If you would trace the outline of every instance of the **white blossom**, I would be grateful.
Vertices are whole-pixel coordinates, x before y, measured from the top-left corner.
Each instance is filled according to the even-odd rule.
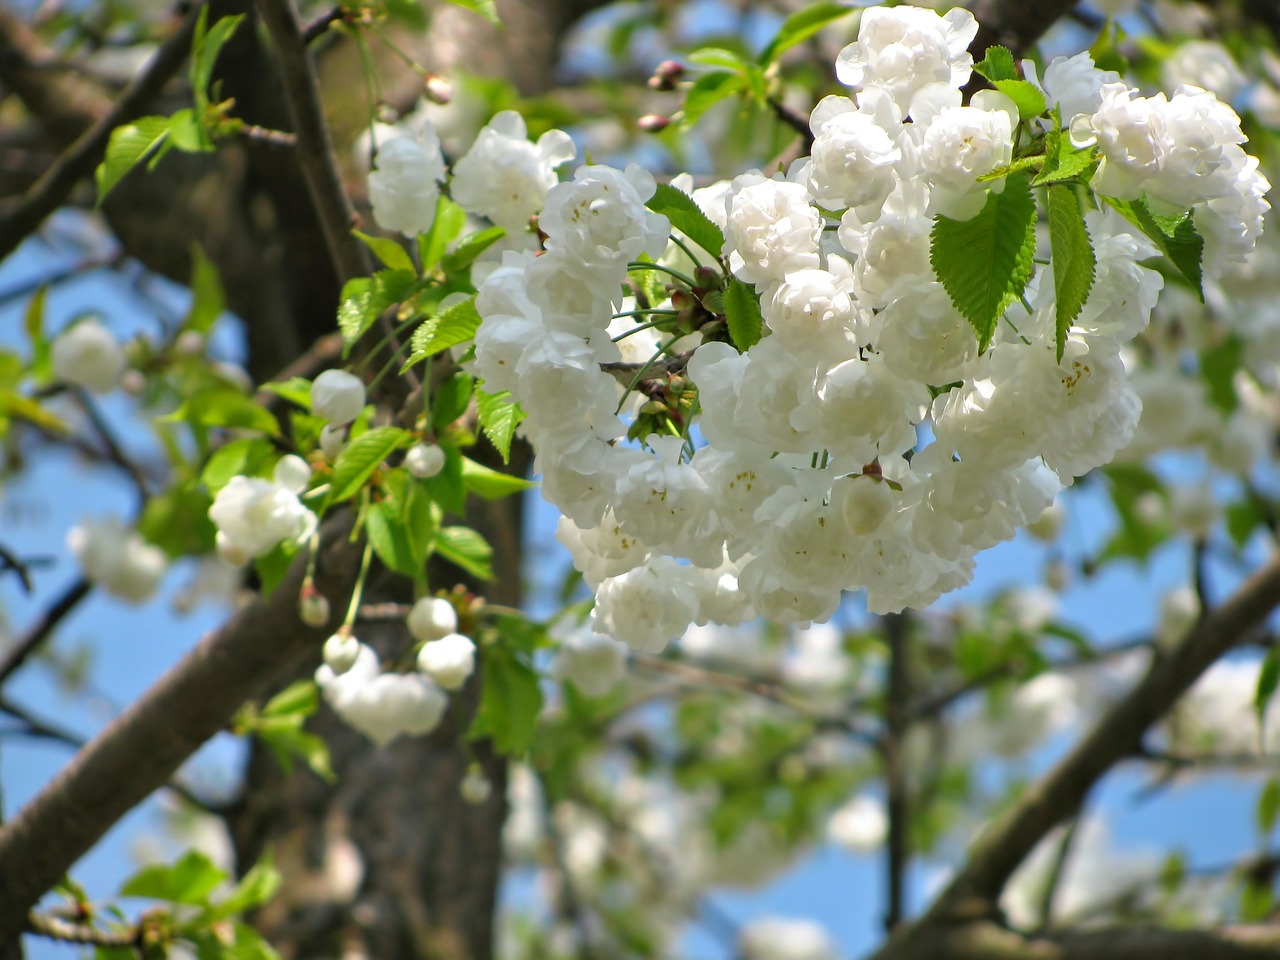
[[[49,353],[54,374],[59,380],[98,393],[107,393],[115,388],[127,363],[123,349],[112,333],[97,318],[89,317],[66,328],[53,342]]]

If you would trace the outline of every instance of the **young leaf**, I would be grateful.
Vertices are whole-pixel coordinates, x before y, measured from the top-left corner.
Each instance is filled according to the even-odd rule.
[[[41,284],[36,290],[24,311],[24,328],[32,347],[32,355],[30,363],[31,374],[40,381],[52,376],[51,355],[51,343],[45,332],[45,308],[49,289],[47,284]]]
[[[474,378],[469,374],[459,371],[438,387],[431,401],[431,417],[432,427],[438,432],[461,417],[466,411],[474,390]]]
[[[1264,721],[1271,700],[1280,684],[1280,647],[1273,646],[1268,652],[1262,663],[1259,673],[1255,694],[1254,706],[1258,719],[1260,736],[1262,732],[1261,726]]]
[[[202,905],[207,903],[209,895],[227,878],[227,874],[215,865],[203,854],[193,850],[188,852],[174,864],[156,864],[144,868],[125,881],[120,890],[120,896],[152,899],[191,905]]]
[[[193,244],[191,249],[192,269],[192,302],[184,323],[184,328],[206,335],[225,308],[225,295],[215,266],[204,253],[198,242]]]
[[[235,475],[257,476],[269,462],[276,460],[274,446],[263,438],[242,438],[230,442],[221,447],[210,456],[200,476],[201,481],[211,496],[215,496]]]
[[[493,470],[467,458],[462,459],[462,477],[467,490],[485,499],[496,500],[534,487],[536,484],[523,478]]]
[[[1230,415],[1240,404],[1235,385],[1235,375],[1241,368],[1244,362],[1244,339],[1232,334],[1215,346],[1202,350],[1199,357],[1200,374],[1206,384],[1211,402],[1225,414]]]
[[[521,755],[531,747],[537,728],[537,718],[542,708],[542,695],[537,672],[521,658],[499,646],[490,648],[483,662],[481,701],[468,735],[472,740],[488,736],[498,752],[507,755]]]
[[[475,306],[475,298],[471,297],[449,307],[439,314],[424,321],[413,333],[411,344],[411,354],[403,369],[407,369],[420,361],[473,338],[481,320]]]
[[[493,573],[491,565],[492,547],[478,532],[466,527],[455,526],[442,528],[436,533],[435,544],[436,552],[478,580],[485,581],[493,581]]]
[[[667,184],[659,184],[654,195],[646,205],[651,211],[667,217],[673,228],[677,229],[714,258],[720,255],[724,242],[723,232],[708,218],[691,198],[679,189]]]
[[[1258,798],[1256,813],[1259,830],[1263,836],[1269,836],[1274,828],[1278,818],[1280,818],[1280,778],[1273,777],[1265,785]]]
[[[206,30],[208,7],[201,9],[195,32],[189,69],[189,79],[197,104],[203,105],[208,102],[208,91],[214,67],[222,48],[244,18],[243,14],[224,17]]]
[[[991,191],[982,210],[969,221],[957,221],[940,215],[936,218],[931,235],[930,263],[958,311],[967,318],[977,334],[980,351],[985,351],[990,343],[1000,316],[1023,292],[1034,268],[1036,207],[1025,174],[1014,174],[1007,178],[1003,192]]]
[[[759,55],[758,62],[761,67],[767,67],[777,60],[783,53],[806,40],[827,25],[852,13],[854,8],[850,5],[838,3],[816,3],[804,6],[786,18],[775,37]]]
[[[741,352],[745,352],[761,339],[763,322],[757,295],[753,287],[735,278],[731,278],[725,292],[724,301],[726,319],[729,333],[735,347]]]
[[[1059,184],[1048,187],[1047,205],[1055,294],[1057,359],[1061,361],[1069,328],[1078,316],[1087,299],[1095,278],[1096,257],[1080,207],[1079,199],[1073,186]]]
[[[161,147],[170,133],[170,117],[146,116],[120,126],[112,130],[103,160],[95,170],[95,183],[97,187],[97,204],[100,205],[110,192],[131,169]]]
[[[352,234],[358,239],[388,268],[394,270],[405,271],[416,274],[416,269],[407,251],[394,239],[382,237],[375,237],[364,233],[358,230],[352,230]]]
[[[493,25],[498,27],[502,26],[494,0],[448,0],[448,2],[475,13]]]
[[[377,320],[392,305],[402,302],[412,291],[418,279],[414,270],[382,270],[371,277],[360,277],[348,281],[342,289],[338,314],[338,324],[343,336],[345,353]]]
[[[746,84],[745,74],[724,70],[715,70],[703,74],[697,78],[687,92],[682,112],[681,126],[687,129],[696,123],[705,112],[717,103],[739,92]]]
[[[1036,186],[1046,183],[1068,180],[1079,176],[1089,169],[1096,159],[1097,147],[1078,148],[1073,145],[1068,135],[1057,129],[1046,132],[1044,144],[1045,152],[1041,169],[1032,182]]]
[[[1027,120],[1041,116],[1047,110],[1047,104],[1043,93],[1033,84],[1025,80],[1008,79],[994,81],[995,88],[1010,98],[1018,108],[1020,120]]]
[[[441,261],[442,270],[447,274],[459,273],[469,268],[480,255],[493,244],[506,235],[506,229],[495,226],[471,234],[461,240],[453,251],[445,255]]]
[[[497,394],[491,394],[482,389],[482,384],[478,384],[475,394],[480,425],[485,435],[502,456],[504,463],[509,462],[511,442],[516,428],[524,418],[524,411],[511,398],[509,391],[503,391]]]
[[[457,203],[442,195],[437,204],[436,214],[430,230],[425,234],[420,234],[418,240],[420,259],[423,272],[428,273],[440,265],[449,244],[458,238],[466,224],[466,212]]]
[[[431,500],[423,484],[408,477],[405,471],[396,471],[389,475],[385,488],[386,498],[371,508],[366,517],[366,528],[370,541],[379,557],[389,568],[410,578],[420,577],[432,550],[436,529],[436,522]]]
[[[1204,303],[1202,265],[1204,241],[1195,228],[1190,213],[1179,216],[1165,216],[1154,214],[1145,200],[1127,201],[1104,197],[1105,201],[1141,230],[1148,237],[1153,240],[1183,278],[1189,282],[1196,292],[1200,300]]]
[[[327,504],[342,502],[358,493],[374,472],[394,451],[410,444],[414,438],[406,431],[390,425],[371,429],[350,441],[338,456],[334,464]]]
[[[312,383],[308,379],[295,376],[286,381],[265,383],[259,389],[270,392],[295,405],[309,411],[312,409],[311,392]]]
[[[1018,79],[1017,67],[1012,53],[1007,47],[996,45],[987,48],[984,59],[974,64],[973,70],[995,85],[999,81]]]
[[[176,411],[161,418],[164,422],[184,422],[198,426],[257,430],[270,435],[278,435],[279,427],[276,418],[247,395],[235,387],[219,384],[202,388],[184,402]]]

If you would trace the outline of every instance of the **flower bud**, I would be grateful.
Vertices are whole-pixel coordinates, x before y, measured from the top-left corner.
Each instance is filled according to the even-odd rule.
[[[53,343],[51,350],[51,361],[54,374],[59,380],[72,385],[82,387],[96,393],[106,393],[114,389],[126,365],[125,353],[112,333],[95,317],[78,323],[62,332]]]
[[[449,80],[436,74],[427,74],[423,79],[423,90],[426,97],[433,102],[442,105],[446,105],[450,103],[453,97],[453,86]]]
[[[636,121],[636,125],[639,130],[649,133],[656,133],[660,132],[670,125],[671,121],[669,117],[658,114],[648,114],[641,117]]]
[[[144,375],[140,371],[133,369],[127,369],[121,376],[119,386],[126,393],[132,396],[140,396],[144,391],[146,387],[146,380]]]
[[[472,640],[460,634],[452,633],[440,639],[426,643],[417,656],[417,666],[419,671],[428,676],[443,688],[452,691],[460,689],[475,669],[475,646]]]
[[[346,428],[337,428],[327,425],[320,430],[319,445],[322,453],[327,460],[332,461],[339,455],[346,444]]]
[[[327,598],[316,590],[313,583],[308,578],[303,584],[299,597],[299,616],[305,625],[317,628],[325,626],[330,618],[330,606]]]
[[[340,676],[350,670],[359,655],[360,646],[358,641],[344,628],[329,637],[324,644],[323,651],[324,662],[335,674]]]
[[[348,425],[357,418],[365,405],[365,386],[359,378],[345,371],[333,369],[324,371],[314,381],[311,388],[312,409],[316,415],[330,421],[333,426]]]
[[[405,455],[404,464],[407,470],[414,476],[420,479],[425,479],[436,476],[444,467],[446,460],[446,455],[444,450],[436,444],[420,443],[411,448]]]
[[[470,804],[477,805],[485,802],[492,793],[492,785],[481,769],[478,764],[472,764],[460,784],[460,792],[463,799]]]
[[[206,341],[204,335],[194,330],[184,330],[176,339],[174,343],[174,352],[178,357],[190,358],[200,356],[204,351]]]
[[[684,66],[675,60],[666,60],[659,64],[647,82],[650,89],[661,91],[670,91],[675,89],[676,83],[683,75],[685,71]]]
[[[457,614],[453,606],[445,599],[433,597],[423,597],[415,603],[406,619],[408,629],[415,639],[427,642],[440,639],[454,633],[458,626]]]

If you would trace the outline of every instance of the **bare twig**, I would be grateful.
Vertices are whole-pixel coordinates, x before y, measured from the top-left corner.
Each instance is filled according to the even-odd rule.
[[[81,578],[68,587],[45,611],[41,616],[12,647],[0,662],[0,687],[15,672],[20,668],[34,651],[92,590],[92,585],[86,578]]]
[[[290,149],[295,148],[297,144],[295,135],[291,133],[267,128],[254,124],[245,123],[236,132],[240,137],[257,142]]]
[[[333,24],[344,20],[346,12],[342,5],[334,5],[315,17],[304,25],[301,31],[303,42],[309,45],[328,31]]]
[[[27,918],[27,931],[31,933],[62,942],[110,948],[127,949],[137,946],[139,941],[139,933],[136,929],[128,932],[114,932],[102,930],[85,924],[76,923],[57,917],[32,911]]]

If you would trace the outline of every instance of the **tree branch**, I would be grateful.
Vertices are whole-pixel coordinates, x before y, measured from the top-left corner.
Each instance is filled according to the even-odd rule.
[[[199,643],[146,694],[85,747],[42,792],[0,828],[0,943],[7,943],[25,928],[28,910],[126,812],[169,779],[180,764],[219,730],[245,701],[261,694],[273,680],[308,656],[316,657],[326,631],[302,626],[295,607],[306,567],[306,556],[298,556],[285,579],[267,599],[261,597]],[[322,553],[317,566],[316,587],[336,605],[351,591],[362,545],[348,540],[353,518],[345,513],[325,524]]]
[[[289,0],[257,0],[257,7],[275,48],[297,143],[296,156],[324,234],[329,253],[339,280],[343,282],[370,273],[370,264],[364,249],[350,233],[356,222],[356,213],[342,185],[328,127],[323,114],[315,71],[307,50],[307,39]]]
[[[989,914],[1010,875],[1054,826],[1076,813],[1094,784],[1116,764],[1138,751],[1144,735],[1218,658],[1242,641],[1280,604],[1280,555],[1276,555],[1241,586],[1231,598],[1213,610],[1172,649],[1156,657],[1147,673],[1124,699],[1114,705],[1064,759],[1023,793],[1019,801],[988,826],[973,848],[968,861],[931,908],[925,920],[936,922]]]
[[[20,668],[34,651],[92,590],[92,584],[82,577],[68,587],[14,645],[0,662],[0,687],[15,672]]]
[[[890,933],[903,921],[905,913],[904,903],[906,869],[909,856],[908,837],[910,811],[903,746],[910,722],[909,703],[911,695],[908,642],[908,621],[905,613],[886,615],[883,620],[889,652],[889,665],[885,691],[885,726],[881,744],[886,786],[886,809],[888,824],[885,858],[887,901],[884,923],[885,930]]]
[[[191,44],[195,25],[203,0],[196,0],[180,26],[158,50],[145,70],[127,85],[113,108],[99,117],[17,201],[0,207],[0,259],[4,258],[43,222],[45,218],[63,204],[75,184],[90,173],[104,155],[111,132],[119,125],[140,115],[184,62]],[[9,12],[0,10],[0,55],[10,52],[28,29]],[[38,93],[30,91],[24,95],[20,89],[19,94],[43,120]],[[1,78],[8,85],[12,80],[6,70]]]

